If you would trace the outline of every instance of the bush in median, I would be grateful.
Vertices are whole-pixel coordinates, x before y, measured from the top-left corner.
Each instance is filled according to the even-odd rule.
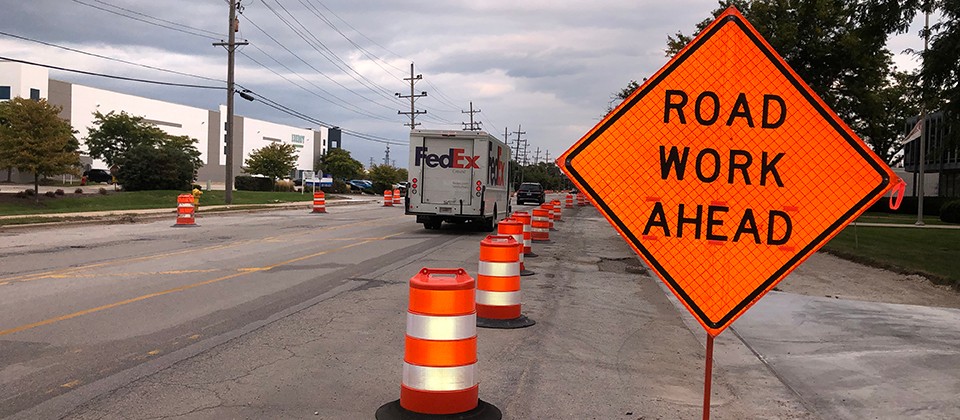
[[[940,220],[944,222],[951,223],[960,223],[960,200],[953,200],[944,203],[940,208],[939,212]]]

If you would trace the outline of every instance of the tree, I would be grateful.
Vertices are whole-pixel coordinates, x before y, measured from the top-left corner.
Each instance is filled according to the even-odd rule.
[[[923,57],[921,76],[928,83],[925,87],[927,91],[924,97],[928,98],[927,109],[943,109],[949,126],[947,141],[950,149],[955,148],[960,141],[960,68],[958,64],[960,60],[960,0],[941,0],[930,2],[932,7],[942,13],[942,19],[930,27],[930,45]]]
[[[248,173],[263,175],[268,177],[274,181],[279,178],[287,177],[296,167],[296,162],[298,157],[296,147],[292,144],[273,143],[258,149],[254,150],[245,161],[244,171]]]
[[[407,170],[402,168],[398,168],[388,165],[373,165],[369,171],[369,179],[374,182],[373,190],[376,192],[392,189],[394,184],[407,180]]]
[[[133,146],[125,151],[122,160],[118,161],[119,168],[118,179],[123,180],[123,189],[129,191],[148,190],[189,190],[192,182],[195,178],[195,164],[193,156],[188,152],[172,144],[166,144],[158,146],[147,144],[141,144]]]
[[[363,172],[363,164],[351,157],[350,152],[344,149],[337,148],[330,149],[317,161],[316,168],[316,172],[327,174],[331,174],[334,178],[339,179],[348,180],[358,178]]]
[[[617,105],[623,101],[633,93],[640,86],[636,80],[630,80],[627,85],[627,86],[621,89],[617,92],[611,95],[611,100],[607,107],[606,113],[609,114]]]
[[[200,151],[196,147],[197,140],[186,136],[173,136],[146,121],[143,117],[130,115],[122,111],[118,113],[112,111],[106,114],[96,111],[94,115],[94,127],[89,128],[86,143],[90,157],[103,160],[110,166],[119,165],[118,181],[128,190],[171,189],[171,185],[183,186],[184,161],[191,165],[190,178],[185,181],[187,189],[195,177],[197,171],[203,164]],[[161,180],[157,176],[170,176],[170,180]],[[124,166],[132,167],[124,170]]]
[[[130,115],[123,111],[118,114],[113,111],[106,114],[94,111],[94,127],[88,127],[88,135],[85,140],[89,155],[93,158],[104,160],[108,166],[113,166],[123,160],[125,152],[134,146],[143,145],[158,146],[170,136],[159,128],[144,121],[143,117]]]
[[[900,124],[904,121],[886,121],[894,116],[883,106],[889,103],[890,96],[904,90],[893,74],[892,55],[885,47],[889,34],[905,30],[912,18],[911,9],[916,7],[916,1],[900,2],[892,0],[877,0],[854,2],[830,0],[816,0],[797,2],[774,0],[737,0],[724,2],[712,14],[717,15],[730,5],[736,6],[782,57],[800,76],[853,130],[859,134],[882,156],[892,158],[891,146],[895,141],[892,133],[879,127]],[[692,38],[678,32],[668,37],[666,52],[668,56],[676,55]],[[698,31],[703,30],[712,20],[708,19],[697,25]]]
[[[42,175],[56,175],[74,171],[80,166],[79,153],[79,143],[75,136],[75,132],[70,124],[59,117],[62,108],[49,104],[44,98],[37,101],[18,97],[11,100],[0,103],[0,153],[3,157],[3,165],[34,174],[34,191],[39,200],[39,180]]]

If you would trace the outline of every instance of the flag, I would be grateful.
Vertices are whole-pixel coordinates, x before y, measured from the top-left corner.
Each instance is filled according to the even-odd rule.
[[[921,137],[922,125],[923,120],[919,120],[916,124],[906,136],[901,140],[901,144],[905,144],[917,139]]]

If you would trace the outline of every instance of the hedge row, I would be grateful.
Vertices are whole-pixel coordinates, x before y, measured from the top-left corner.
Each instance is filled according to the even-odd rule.
[[[904,197],[899,209],[894,210],[889,208],[889,197],[882,198],[871,206],[867,211],[872,212],[899,214],[911,214],[916,215],[918,211],[919,199],[915,196]],[[925,196],[923,203],[923,214],[927,216],[939,216],[941,207],[948,202],[958,200],[956,197]]]
[[[274,183],[271,179],[262,177],[256,177],[245,175],[235,176],[235,186],[236,190],[255,191],[274,191]]]

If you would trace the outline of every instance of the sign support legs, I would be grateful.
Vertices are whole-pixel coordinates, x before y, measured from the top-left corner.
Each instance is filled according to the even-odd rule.
[[[708,333],[706,343],[705,373],[703,405],[703,420],[709,420],[710,416],[711,385],[712,379],[713,352],[714,336]]]

